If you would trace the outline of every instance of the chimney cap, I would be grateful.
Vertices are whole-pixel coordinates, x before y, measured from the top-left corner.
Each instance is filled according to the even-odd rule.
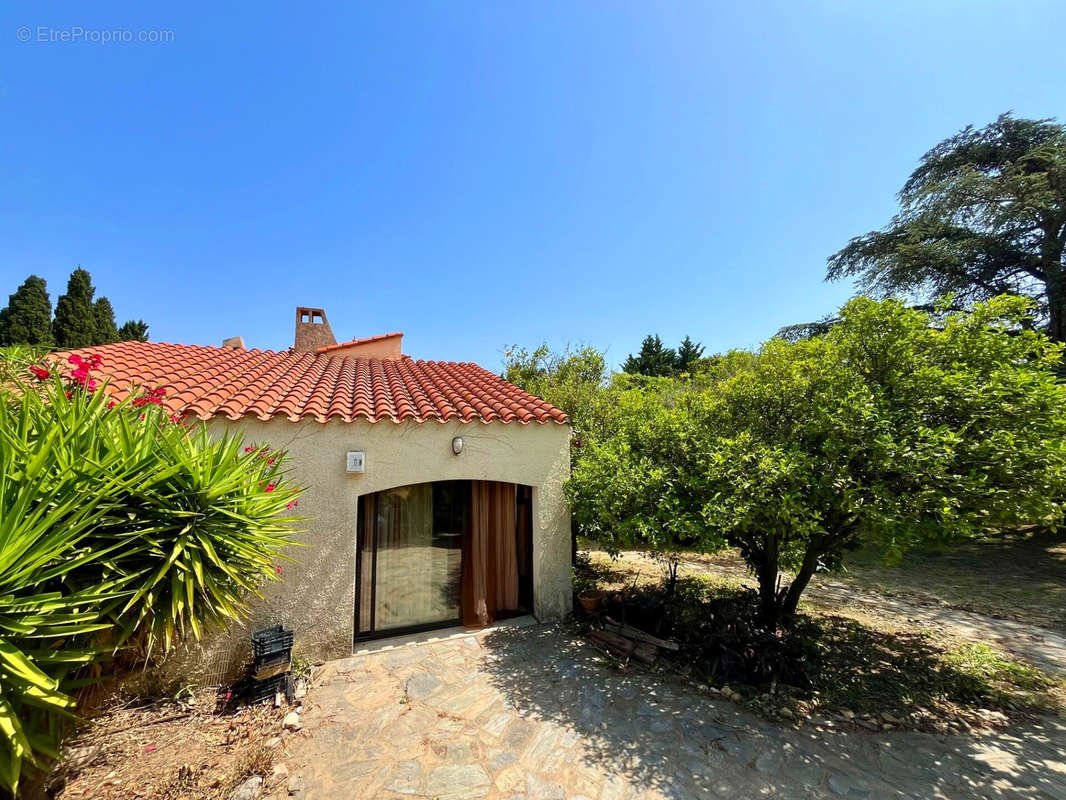
[[[245,344],[242,336],[238,336],[226,338],[222,342],[221,347],[225,349],[245,349]]]

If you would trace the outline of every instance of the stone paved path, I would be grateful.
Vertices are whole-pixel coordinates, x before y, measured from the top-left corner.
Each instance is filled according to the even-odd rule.
[[[1066,719],[1047,717],[990,736],[946,736],[901,732],[879,734],[782,728],[755,718],[729,702],[709,699],[678,679],[619,673],[605,666],[597,652],[559,626],[535,626],[483,632],[479,635],[403,647],[331,663],[328,681],[309,694],[303,729],[288,744],[290,772],[301,776],[305,800],[352,798],[526,798],[530,800],[654,800],[664,798],[1025,798],[1066,800]]]

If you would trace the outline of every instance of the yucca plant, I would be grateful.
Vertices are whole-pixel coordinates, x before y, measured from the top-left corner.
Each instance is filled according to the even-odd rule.
[[[111,491],[117,481],[120,464],[114,459],[90,459],[71,465],[72,438],[96,437],[100,431],[92,424],[93,402],[71,406],[66,425],[42,425],[49,408],[35,392],[25,392],[18,399],[6,395],[0,403],[0,687],[0,785],[13,793],[18,785],[23,761],[40,764],[40,756],[55,757],[64,721],[70,717],[74,704],[63,683],[72,670],[100,656],[92,635],[110,626],[102,617],[108,604],[122,598],[123,588],[112,580],[72,592],[65,585],[66,578],[96,556],[84,542],[92,529],[113,512]],[[88,495],[84,487],[93,482],[102,490]]]
[[[44,354],[42,348],[30,345],[11,345],[4,347],[0,347],[0,384],[7,384],[24,379],[28,373],[29,368],[34,365],[39,364]]]
[[[188,427],[161,408],[162,389],[151,390],[116,405],[88,375],[90,367],[79,363],[73,380],[62,379],[39,367],[30,367],[40,383],[17,378],[0,389],[0,787],[15,793],[25,761],[38,766],[57,755],[60,736],[73,717],[75,702],[69,693],[86,680],[86,667],[133,643],[144,658],[157,646],[167,650],[182,636],[240,616],[263,581],[279,578],[282,549],[290,544],[295,518],[283,512],[295,505],[298,492],[283,475],[283,455],[244,445],[238,436],[211,438],[200,423]]]
[[[147,657],[160,645],[166,652],[184,635],[201,636],[204,629],[242,618],[250,598],[259,595],[263,582],[280,579],[284,548],[293,544],[292,533],[296,518],[284,513],[295,505],[299,491],[288,482],[282,470],[284,455],[245,445],[241,437],[227,434],[215,440],[200,423],[189,430],[167,422],[163,413],[149,411],[144,421],[123,414],[112,430],[114,449],[137,461],[144,447],[136,432],[141,425],[156,425],[161,429],[150,445],[156,469],[144,472],[126,487],[119,514],[111,515],[90,536],[93,545],[112,554],[89,567],[100,567],[99,581],[119,579],[135,591],[113,615],[125,639],[132,636]]]

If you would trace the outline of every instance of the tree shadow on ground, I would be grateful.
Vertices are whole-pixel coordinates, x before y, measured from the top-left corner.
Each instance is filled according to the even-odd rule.
[[[721,796],[744,797],[776,792],[781,797],[821,796],[991,798],[1061,796],[1066,792],[1066,780],[1054,767],[1066,742],[1066,721],[1044,716],[992,735],[941,736],[909,732],[859,732],[808,727],[796,729],[758,718],[732,703],[707,697],[695,684],[673,675],[618,671],[572,628],[540,626],[493,631],[483,638],[484,670],[490,682],[522,716],[548,721],[577,735],[579,743],[575,767],[596,767],[641,790],[653,790],[668,798]]]
[[[994,617],[1004,617],[1066,633],[1066,537],[1060,532],[1038,530],[1005,533],[954,543],[949,546],[920,548],[906,552],[899,563],[886,563],[884,553],[875,547],[864,548],[848,556],[846,573],[822,576],[821,580],[847,583],[859,589],[885,591],[940,603]]]

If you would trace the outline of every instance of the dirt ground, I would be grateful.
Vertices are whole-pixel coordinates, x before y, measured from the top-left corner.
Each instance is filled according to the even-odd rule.
[[[816,575],[810,588],[848,588],[908,600],[920,604],[935,604],[997,618],[1013,620],[1066,633],[1066,533],[1015,533],[938,548],[925,548],[909,552],[898,565],[887,565],[878,550],[866,549],[846,555],[846,571]],[[729,582],[755,584],[737,551],[729,550],[713,556],[685,553],[683,559],[686,565]],[[663,574],[653,562],[640,569],[648,575]]]
[[[878,552],[866,550],[851,554],[847,572],[823,579],[879,593],[939,602],[948,606],[993,617],[1009,619],[1066,632],[1066,533],[1011,534],[940,549],[921,549],[907,554],[899,565],[887,566]]]
[[[204,690],[180,700],[168,700],[145,704],[117,697],[103,704],[65,746],[65,760],[50,778],[52,795],[63,800],[131,800],[135,798],[165,798],[169,800],[213,800],[226,797],[247,777],[258,774],[272,777],[272,764],[282,753],[282,720],[290,707],[275,708],[271,703],[220,711],[216,690]]]
[[[268,704],[219,712],[216,692],[207,690],[188,697],[145,704],[118,697],[103,705],[67,745],[64,765],[51,776],[52,796],[63,800],[156,798],[198,800],[221,800],[250,775],[264,775],[263,796],[284,796],[287,777],[280,767],[289,757],[288,749],[293,741],[283,730],[282,719],[289,710]],[[850,615],[876,614],[900,617],[892,603],[956,610],[1066,632],[1066,537],[1015,534],[989,541],[970,543],[949,549],[914,551],[899,566],[887,566],[873,550],[851,554],[847,572],[819,575],[812,583],[809,603],[838,605],[834,598],[877,594],[890,602],[850,607]],[[726,583],[751,583],[745,564],[734,551],[710,557],[686,553],[682,570],[705,574]],[[608,584],[660,579],[665,573],[654,561],[634,553],[619,561],[611,561],[605,553],[593,553],[593,562],[604,566]]]

